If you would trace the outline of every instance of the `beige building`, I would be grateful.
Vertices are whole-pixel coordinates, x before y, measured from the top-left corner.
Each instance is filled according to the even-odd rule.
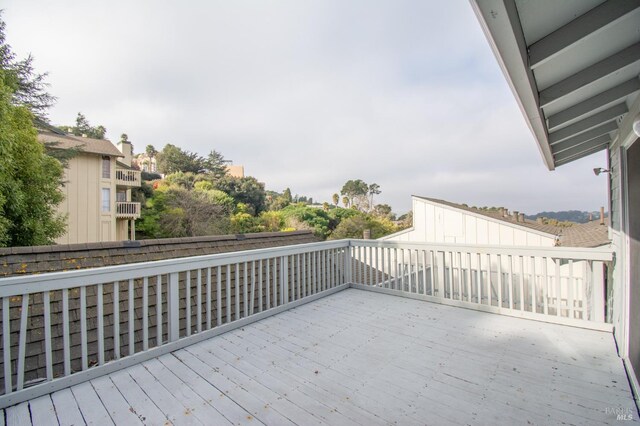
[[[65,198],[58,208],[60,212],[67,215],[67,233],[55,241],[59,244],[68,244],[135,239],[135,220],[140,217],[140,203],[131,202],[131,188],[141,186],[141,172],[131,168],[132,146],[129,142],[119,143],[117,148],[109,141],[76,136],[47,131],[40,131],[39,140],[43,143],[55,143],[57,148],[62,149],[78,148],[79,153],[69,160],[68,166],[65,170],[65,183],[63,187]]]
[[[242,178],[245,176],[244,173],[244,166],[240,165],[227,165],[227,174],[233,177]]]

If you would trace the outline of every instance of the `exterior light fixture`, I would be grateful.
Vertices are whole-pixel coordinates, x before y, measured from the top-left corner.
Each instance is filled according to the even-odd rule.
[[[636,136],[640,137],[640,114],[638,114],[635,118],[633,122],[633,130],[636,135]]]
[[[593,171],[596,176],[598,176],[602,173],[608,173],[611,171],[603,168],[594,168]]]

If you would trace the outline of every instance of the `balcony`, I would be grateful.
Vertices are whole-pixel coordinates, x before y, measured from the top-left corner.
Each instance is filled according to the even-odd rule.
[[[116,169],[116,186],[135,187],[141,187],[141,172],[137,170],[121,169]]]
[[[60,423],[128,423],[279,424],[381,424],[614,423],[619,412],[638,417],[622,363],[617,356],[610,324],[605,323],[600,271],[613,258],[608,250],[541,249],[414,244],[376,241],[343,240],[74,271],[0,279],[3,336],[0,402],[7,425],[56,419]]]
[[[137,202],[116,202],[116,219],[138,219],[140,216],[141,204]]]

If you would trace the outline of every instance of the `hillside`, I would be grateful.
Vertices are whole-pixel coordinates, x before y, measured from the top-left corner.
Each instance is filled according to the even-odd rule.
[[[589,221],[589,216],[591,213],[593,221],[599,217],[599,211],[588,212],[586,211],[568,210],[570,211],[546,211],[537,213],[533,215],[524,215],[528,219],[534,220],[539,217],[543,217],[551,219],[555,219],[561,222],[566,221],[574,222],[579,223],[585,223]],[[604,214],[607,216],[607,213]]]

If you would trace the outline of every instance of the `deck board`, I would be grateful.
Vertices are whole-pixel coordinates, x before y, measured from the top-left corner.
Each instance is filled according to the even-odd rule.
[[[395,424],[411,425],[438,424],[616,424],[616,417],[608,409],[635,409],[622,363],[616,355],[612,334],[491,314],[359,290],[349,289],[160,357],[29,402],[7,408],[0,417],[0,424],[42,424],[56,416],[60,424],[163,424],[334,425],[357,426]]]

